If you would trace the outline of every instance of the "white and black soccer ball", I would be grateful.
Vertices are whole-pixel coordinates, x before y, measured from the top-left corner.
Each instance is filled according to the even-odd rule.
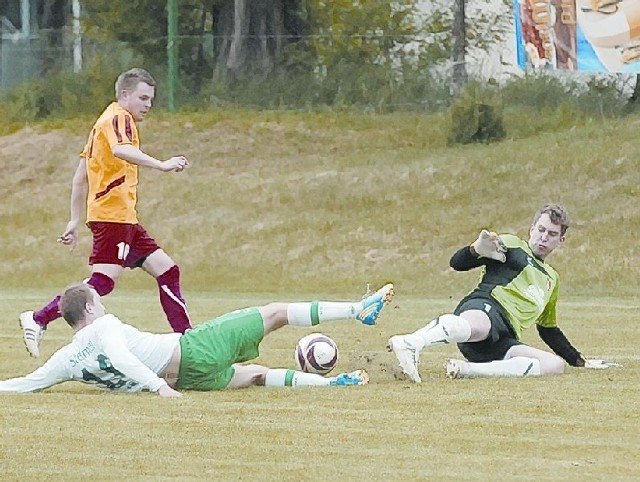
[[[298,342],[296,347],[295,358],[299,369],[305,372],[326,375],[334,368],[338,361],[339,355],[337,344],[329,337],[320,333],[312,333],[301,338]]]

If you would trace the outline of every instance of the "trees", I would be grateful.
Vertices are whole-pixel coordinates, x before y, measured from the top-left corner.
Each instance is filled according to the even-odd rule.
[[[417,99],[422,103],[427,96],[440,105],[449,80],[441,80],[443,71],[450,75],[451,48],[456,52],[455,73],[464,76],[466,45],[464,34],[476,48],[484,48],[499,36],[500,26],[509,20],[496,9],[486,8],[484,0],[456,0],[455,6],[462,9],[462,15],[455,16],[449,0],[378,2],[363,0],[177,0],[178,16],[179,99],[195,98],[203,92],[214,98],[228,98],[234,101],[251,99],[253,104],[263,104],[268,97],[272,103],[362,103],[373,105]],[[82,0],[84,38],[112,48],[103,51],[113,69],[142,62],[162,81],[167,64],[167,0]],[[469,7],[482,22],[464,22],[464,7]],[[462,32],[464,37],[452,36],[454,20],[457,32]],[[492,0],[504,6],[508,0]],[[263,99],[254,99],[261,91]]]
[[[199,90],[204,82],[216,74],[232,82],[246,72],[269,72],[276,64],[286,44],[296,41],[304,32],[305,27],[296,16],[303,0],[179,0],[178,5],[178,22],[181,76],[189,89]],[[88,35],[101,41],[116,40],[124,42],[134,51],[142,55],[147,63],[163,66],[166,53],[167,23],[166,2],[154,0],[84,0],[85,15],[83,19]]]
[[[311,82],[310,75],[323,79],[335,98],[337,91],[377,89],[380,82],[393,82],[391,71],[393,67],[403,63],[419,43],[414,15],[416,9],[414,0],[398,0],[394,2],[375,2],[360,0],[179,0],[179,11],[180,75],[183,88],[192,93],[200,92],[212,80],[232,88],[242,83],[287,74],[298,75]],[[124,43],[150,65],[161,66],[166,63],[167,16],[165,3],[154,0],[84,0],[84,24],[88,35],[101,41],[116,40]],[[344,84],[345,77],[351,75],[353,82]]]

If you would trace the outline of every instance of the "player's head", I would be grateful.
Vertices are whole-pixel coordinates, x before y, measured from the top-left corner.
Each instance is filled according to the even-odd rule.
[[[155,88],[156,82],[149,72],[140,68],[133,68],[119,75],[115,85],[115,93],[118,103],[125,109],[131,113],[136,121],[142,121],[152,106],[153,100],[155,96]]]
[[[569,216],[565,208],[558,204],[549,203],[543,206],[536,212],[530,230],[529,246],[535,255],[543,259],[565,241],[566,233],[571,223]]]
[[[74,328],[83,323],[87,324],[91,322],[95,319],[105,314],[105,309],[97,292],[91,286],[84,283],[80,283],[69,286],[60,298],[59,306],[61,314],[70,326]]]

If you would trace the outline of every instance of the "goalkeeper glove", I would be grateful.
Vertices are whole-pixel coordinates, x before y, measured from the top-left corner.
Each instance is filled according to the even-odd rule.
[[[593,359],[589,360],[585,360],[584,368],[597,369],[606,369],[614,367],[622,368],[622,365],[617,363],[613,361],[602,360],[598,359]]]
[[[506,254],[507,248],[496,233],[487,231],[483,229],[476,240],[472,243],[470,247],[473,253],[477,254],[478,257],[483,257],[493,259],[504,263],[506,260]]]

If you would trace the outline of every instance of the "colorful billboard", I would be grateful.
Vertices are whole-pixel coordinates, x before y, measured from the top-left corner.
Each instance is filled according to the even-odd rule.
[[[567,70],[587,72],[605,72],[640,73],[640,0],[514,0],[517,63],[522,69],[552,70]]]

